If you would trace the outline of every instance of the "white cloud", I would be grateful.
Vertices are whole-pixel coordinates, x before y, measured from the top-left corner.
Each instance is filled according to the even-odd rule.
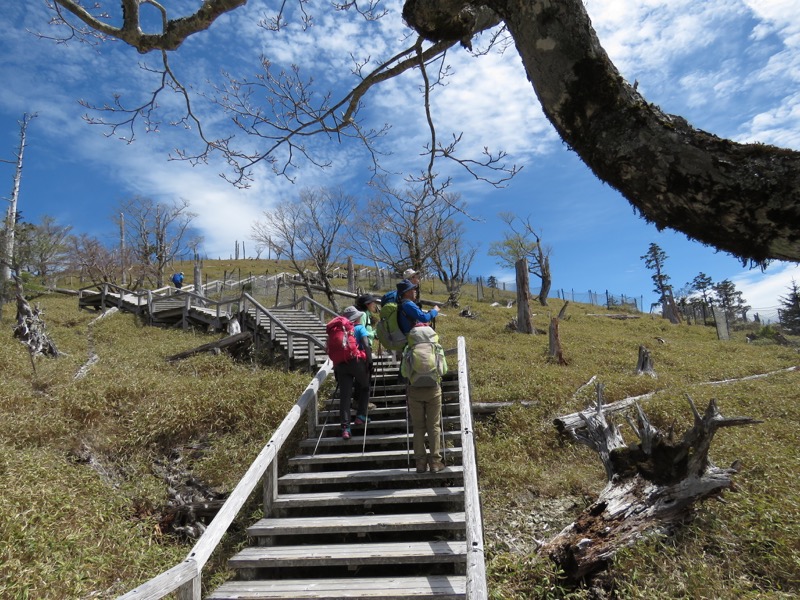
[[[752,307],[749,316],[758,313],[762,321],[777,322],[777,310],[781,305],[780,298],[786,296],[793,280],[800,283],[800,265],[780,262],[771,264],[765,273],[755,270],[745,271],[731,278],[737,290],[741,291],[747,304]]]

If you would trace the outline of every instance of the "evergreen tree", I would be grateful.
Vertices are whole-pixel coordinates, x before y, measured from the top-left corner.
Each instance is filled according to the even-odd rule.
[[[487,279],[487,286],[490,288],[495,288],[495,290],[498,286],[497,278],[493,275],[490,275]]]
[[[702,295],[703,304],[708,305],[709,300],[708,295],[712,290],[714,285],[712,278],[708,276],[705,273],[701,272],[690,282],[686,285],[693,291],[698,292]]]
[[[645,262],[645,266],[654,272],[651,277],[654,283],[654,292],[657,293],[662,303],[671,296],[671,287],[669,283],[670,278],[664,271],[664,263],[668,257],[664,251],[655,243],[651,243],[647,253],[641,257]]]
[[[712,286],[718,303],[725,313],[729,322],[733,322],[737,320],[742,320],[746,318],[745,314],[750,308],[743,296],[741,291],[736,290],[735,285],[731,281],[726,279]]]
[[[800,334],[800,291],[796,282],[793,279],[788,296],[779,298],[783,308],[779,312],[779,316],[780,324],[789,332],[795,334]]]

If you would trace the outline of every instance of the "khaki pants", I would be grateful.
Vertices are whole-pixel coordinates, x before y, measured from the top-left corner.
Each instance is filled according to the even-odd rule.
[[[407,393],[409,409],[413,431],[414,460],[427,459],[425,437],[427,433],[431,461],[441,461],[441,427],[440,420],[441,416],[442,398],[441,386],[431,387],[417,387],[407,386]]]

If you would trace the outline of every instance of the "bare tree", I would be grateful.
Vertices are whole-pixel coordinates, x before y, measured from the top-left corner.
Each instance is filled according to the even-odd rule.
[[[316,277],[323,287],[330,304],[338,311],[338,304],[330,282],[329,271],[334,264],[342,262],[343,243],[342,236],[356,205],[355,199],[342,191],[322,188],[317,190],[307,189],[301,190],[298,199],[287,199],[279,202],[274,209],[264,212],[264,219],[253,224],[251,238],[259,245],[273,249],[278,256],[285,254],[304,283],[309,296],[313,297],[312,283]],[[312,274],[307,268],[307,263],[311,263],[317,270]]]
[[[437,276],[444,284],[448,292],[447,304],[454,307],[458,306],[462,286],[467,282],[469,272],[477,250],[477,246],[465,243],[463,239],[463,224],[451,222],[451,228],[442,239],[431,258]]]
[[[127,242],[134,260],[131,264],[136,288],[146,281],[162,288],[164,282],[164,274],[169,264],[178,256],[184,254],[193,254],[200,242],[200,237],[190,235],[190,226],[196,215],[189,211],[190,202],[185,199],[176,200],[168,204],[159,203],[149,198],[137,197],[122,202],[116,212],[120,216],[115,218],[115,222],[119,225],[124,222]]]
[[[2,255],[0,253],[0,283],[3,287],[3,298],[5,298],[5,287],[11,280],[12,266],[14,262],[15,242],[15,231],[18,220],[18,204],[22,172],[24,151],[26,144],[27,127],[36,114],[29,114],[25,113],[18,123],[20,127],[20,140],[14,161],[15,170],[11,195],[8,200],[9,204],[4,222]]]
[[[469,50],[476,34],[502,24],[497,35],[509,35],[546,115],[559,134],[599,178],[620,191],[644,218],[659,228],[670,227],[704,243],[760,263],[771,258],[800,261],[800,152],[758,144],[738,144],[694,128],[683,118],[665,113],[625,81],[602,48],[581,0],[519,0],[478,3],[444,0],[405,0],[403,19],[419,36],[415,43],[361,76],[363,81],[338,102],[326,101],[316,107],[293,103],[288,121],[270,120],[275,132],[265,138],[264,148],[253,154],[236,153],[225,140],[207,143],[207,149],[219,150],[242,171],[260,161],[276,161],[275,150],[284,150],[288,163],[306,149],[297,142],[309,134],[320,133],[338,139],[347,134],[366,142],[383,133],[363,131],[356,120],[357,110],[369,88],[410,69],[420,69],[427,108],[430,89],[426,66],[459,43]],[[118,15],[107,16],[106,7],[86,8],[76,0],[51,0],[57,23],[69,25],[67,37],[118,38],[143,52],[161,51],[164,80],[173,81],[166,57],[188,37],[208,28],[217,18],[244,5],[246,0],[208,0],[193,14],[173,16],[162,5],[162,30],[144,34],[137,1],[125,0]],[[242,115],[241,104],[227,107],[244,127],[254,133],[264,124],[257,107]],[[439,157],[453,158],[452,149],[438,142],[428,111],[431,128],[430,160]],[[279,78],[264,90],[279,92],[272,100],[283,109],[286,88]],[[285,25],[283,3],[277,14],[265,20],[266,28],[277,29]],[[150,102],[126,114],[151,116],[157,92],[168,87],[163,83]],[[367,18],[378,18],[377,10],[349,2],[339,7],[360,10]],[[496,155],[483,161],[486,166],[498,165]],[[479,162],[462,161],[464,167],[478,166]],[[185,94],[185,89],[176,83],[173,88]],[[223,90],[222,97],[231,97],[231,90]],[[240,90],[250,86],[237,83],[234,88]],[[305,10],[300,11],[304,19],[311,18]],[[363,64],[355,70],[361,75]]]
[[[465,209],[459,195],[451,193],[436,193],[430,186],[409,184],[403,189],[397,189],[388,184],[384,177],[373,183],[377,194],[368,201],[367,209],[359,211],[350,243],[355,253],[369,261],[386,265],[398,274],[409,268],[425,273],[431,268],[434,256],[444,244],[449,244],[458,231],[454,217]]]
[[[69,240],[68,268],[80,275],[81,280],[88,280],[94,282],[103,282],[118,283],[119,267],[120,261],[117,253],[103,245],[99,240],[85,234],[77,236],[71,236]],[[130,258],[126,258],[125,264],[131,264]]]
[[[547,306],[547,300],[552,284],[552,276],[550,266],[551,247],[543,244],[540,236],[534,229],[530,222],[530,216],[525,221],[511,213],[500,213],[500,217],[508,226],[511,231],[504,232],[502,241],[491,242],[488,254],[497,258],[497,262],[501,267],[514,268],[520,259],[525,258],[527,263],[528,272],[540,279],[541,283],[538,299],[542,306]],[[515,221],[520,221],[518,226]]]

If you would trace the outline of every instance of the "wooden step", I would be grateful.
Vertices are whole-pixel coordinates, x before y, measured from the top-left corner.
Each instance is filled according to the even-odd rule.
[[[369,469],[361,470],[289,473],[278,479],[279,485],[290,486],[313,485],[323,485],[349,483],[411,482],[463,479],[463,467],[457,466],[448,466],[443,470],[436,473],[416,473],[416,470],[398,469]]]
[[[367,533],[376,532],[462,530],[465,528],[465,516],[463,512],[437,512],[433,513],[420,513],[377,515],[312,517],[292,518],[263,518],[247,529],[248,535],[252,537],[292,535],[305,535],[347,533]]]
[[[369,415],[377,422],[384,420],[401,418],[405,420],[406,409],[405,404],[401,405],[384,405],[383,398],[378,396],[371,396],[370,401],[378,407],[369,409]],[[327,409],[319,411],[320,419],[323,423],[327,416],[329,421],[334,421],[338,423],[339,413],[338,408],[329,410]],[[458,403],[444,403],[442,409],[445,416],[458,415]]]
[[[324,436],[320,438],[308,438],[301,441],[300,448],[331,447],[339,446],[346,447],[351,449],[360,448],[366,437],[366,445],[371,447],[377,445],[404,445],[412,443],[412,434],[400,433],[391,433],[379,434],[367,432],[366,436],[363,436],[363,429],[360,428],[352,430],[352,436],[350,440],[343,440],[338,436]],[[461,431],[445,431],[444,436],[445,440],[456,440],[460,441]]]
[[[358,577],[335,579],[300,579],[249,581],[234,581],[226,582],[206,596],[207,600],[291,600],[295,599],[314,600],[345,600],[353,598],[375,598],[383,600],[464,600],[466,596],[466,586],[465,577],[450,575],[436,575],[421,577],[387,577],[365,578]]]
[[[228,566],[235,569],[322,566],[344,566],[349,567],[369,565],[455,563],[466,563],[466,541],[446,541],[342,544],[283,546],[266,546],[247,547],[228,560]]]
[[[280,494],[272,501],[272,506],[277,509],[307,507],[346,506],[365,506],[395,504],[415,504],[435,502],[458,502],[463,501],[464,487],[441,487],[439,488],[427,488],[384,490],[364,490],[329,492],[321,492],[294,494]]]
[[[382,431],[389,429],[393,429],[405,431],[407,424],[410,429],[412,424],[404,419],[370,419],[367,425],[368,431],[372,430],[373,432]],[[341,425],[338,421],[338,410],[328,419],[328,423],[317,427],[315,431],[325,431],[324,435],[339,435],[341,430]],[[457,426],[460,422],[460,417],[457,415],[453,416],[443,416],[442,421],[444,426],[453,425]],[[363,425],[352,425],[352,430],[354,435],[357,429],[359,432],[363,432]],[[355,414],[351,411],[351,418],[355,418]],[[371,416],[374,413],[370,411]]]
[[[311,468],[317,465],[340,464],[370,462],[376,463],[385,462],[409,462],[413,465],[413,455],[404,449],[400,450],[375,451],[362,453],[358,452],[340,453],[327,453],[312,455],[297,455],[289,459],[288,464],[293,467],[302,468]],[[460,447],[446,449],[447,457],[460,462],[462,451]]]

